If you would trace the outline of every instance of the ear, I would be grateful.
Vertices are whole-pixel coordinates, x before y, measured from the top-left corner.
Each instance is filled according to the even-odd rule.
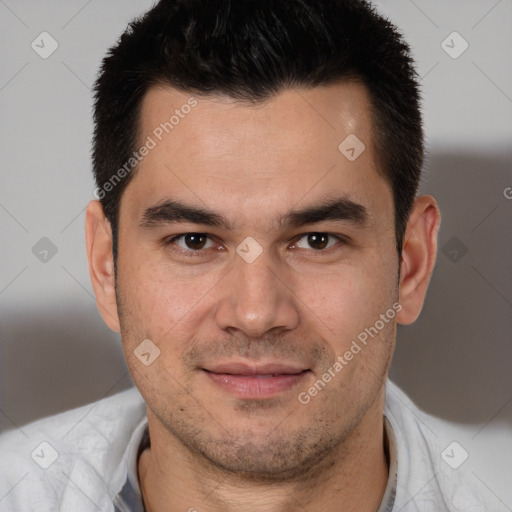
[[[415,200],[406,228],[402,250],[400,274],[400,302],[402,309],[397,316],[398,323],[409,324],[415,321],[421,312],[433,269],[435,264],[437,249],[437,236],[440,225],[440,211],[434,198],[430,196],[420,196]]]
[[[114,271],[112,230],[109,222],[105,216],[100,201],[94,200],[88,204],[86,212],[86,243],[89,271],[96,299],[97,306],[106,324],[114,331],[119,332],[120,328],[115,291],[115,276]]]

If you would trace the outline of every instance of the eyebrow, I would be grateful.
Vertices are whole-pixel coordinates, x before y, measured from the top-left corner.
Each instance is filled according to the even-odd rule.
[[[309,206],[301,210],[292,210],[278,220],[278,225],[282,227],[286,226],[297,227],[327,221],[346,221],[362,226],[366,224],[368,217],[368,212],[365,207],[346,198],[335,198],[316,205]],[[173,222],[188,222],[213,227],[221,227],[233,232],[233,225],[222,215],[205,208],[192,206],[178,201],[169,200],[155,206],[147,208],[144,212],[140,224],[141,228],[149,228]]]
[[[168,200],[161,204],[146,209],[139,225],[143,228],[148,228],[163,224],[175,222],[189,222],[214,227],[224,227],[232,231],[232,227],[225,217],[208,209],[196,207],[176,201]]]
[[[347,221],[362,226],[367,223],[368,215],[367,209],[362,205],[354,202],[346,198],[338,198],[326,201],[318,205],[310,206],[302,210],[298,210],[289,212],[279,221],[281,225],[287,225],[295,227],[326,221]]]

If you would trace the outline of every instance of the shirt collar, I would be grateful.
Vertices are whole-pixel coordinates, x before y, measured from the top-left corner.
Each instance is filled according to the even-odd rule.
[[[394,506],[397,487],[398,470],[396,441],[392,426],[388,419],[384,416],[385,436],[386,434],[387,447],[389,459],[389,473],[387,485],[381,503],[377,512],[392,512]]]
[[[113,500],[115,512],[145,512],[138,477],[138,460],[140,453],[150,445],[147,416],[139,424],[133,433],[120,463],[115,473],[110,487],[113,491],[114,496]],[[389,456],[389,473],[387,485],[381,503],[377,512],[392,512],[396,496],[398,470],[397,463],[397,450],[396,441],[392,426],[388,419],[384,416],[384,424]]]
[[[110,488],[113,495],[114,508],[115,512],[144,512],[144,509],[138,477],[138,459],[141,452],[149,446],[149,437],[147,416],[139,424],[133,433],[121,461],[114,474]]]

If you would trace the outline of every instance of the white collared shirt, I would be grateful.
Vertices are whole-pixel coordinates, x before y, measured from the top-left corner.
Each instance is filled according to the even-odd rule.
[[[137,462],[139,453],[149,442],[144,401],[136,389],[126,391],[87,406],[46,418],[0,436],[0,512],[144,512],[137,475]],[[462,466],[455,470],[442,459],[441,454],[444,447],[439,444],[439,420],[435,421],[437,433],[433,431],[431,417],[421,412],[396,385],[388,381],[384,414],[390,459],[389,481],[378,512],[502,512],[511,511]]]

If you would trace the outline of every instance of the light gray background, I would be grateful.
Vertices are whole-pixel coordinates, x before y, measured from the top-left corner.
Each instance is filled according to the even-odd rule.
[[[478,477],[512,509],[511,474],[504,461],[512,459],[512,445],[502,440],[512,422],[512,199],[512,188],[512,137],[511,0],[389,0],[376,2],[378,8],[400,27],[413,48],[422,82],[429,156],[422,190],[437,197],[443,214],[438,262],[422,317],[412,326],[399,328],[398,345],[391,376],[424,410],[441,418],[465,424],[455,436],[470,454],[469,463],[479,468]],[[84,243],[84,211],[94,189],[90,166],[92,86],[101,58],[125,28],[127,22],[153,4],[145,0],[0,0],[0,39],[3,57],[0,69],[1,147],[0,223],[0,278],[1,390],[0,429],[15,428],[37,418],[90,402],[130,386],[118,336],[107,329],[97,312],[88,275]],[[42,59],[30,46],[43,30],[49,32],[60,46],[48,59]],[[469,48],[457,59],[450,58],[440,44],[455,30],[469,43]],[[44,264],[31,251],[40,238],[47,237],[57,246],[58,253]],[[445,245],[455,236],[460,247]]]

